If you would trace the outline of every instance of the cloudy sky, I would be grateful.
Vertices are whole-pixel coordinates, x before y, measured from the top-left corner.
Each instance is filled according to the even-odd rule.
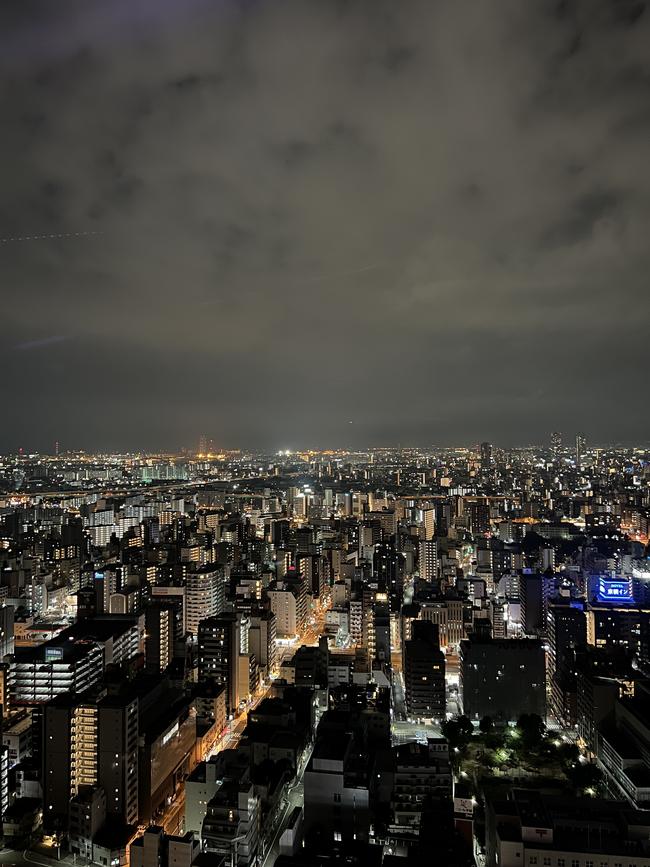
[[[647,441],[650,407],[647,397],[650,251],[650,11],[641,0],[499,0],[495,3],[446,0],[23,0],[0,8],[0,361],[2,373],[0,449],[65,447],[112,448],[194,445],[202,431],[223,445],[274,447],[468,443],[487,438],[504,445],[546,441],[551,430],[585,431],[592,441]]]

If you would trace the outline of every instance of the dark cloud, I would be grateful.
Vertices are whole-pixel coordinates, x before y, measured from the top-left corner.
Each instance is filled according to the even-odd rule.
[[[115,0],[110,4],[24,0],[0,11],[0,99],[2,106],[0,239],[60,234],[66,237],[0,244],[3,326],[0,335],[4,407],[11,407],[0,435],[0,447],[47,447],[54,439],[88,448],[192,444],[202,431],[229,445],[341,445],[374,442],[450,443],[488,437],[505,444],[544,439],[550,429],[587,430],[594,439],[645,438],[650,415],[642,399],[647,363],[650,176],[647,169],[650,18],[644,2],[505,0],[496,7],[449,1],[329,0]]]

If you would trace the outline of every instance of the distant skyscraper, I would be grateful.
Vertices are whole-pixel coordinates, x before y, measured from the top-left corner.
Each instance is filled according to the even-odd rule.
[[[435,536],[435,518],[436,514],[433,508],[423,509],[422,513],[424,536],[425,540],[432,540]]]
[[[581,469],[583,464],[587,441],[585,435],[579,432],[576,436],[576,468]]]
[[[428,582],[433,582],[437,580],[438,565],[437,554],[437,543],[435,539],[430,540],[421,540],[419,544],[419,574],[421,579]]]
[[[562,447],[562,434],[556,431],[551,434],[551,450],[555,459],[559,458],[559,454]]]
[[[206,454],[208,450],[207,438],[204,434],[200,436],[199,440],[198,453],[202,455]]]
[[[492,462],[492,444],[488,442],[482,442],[480,448],[480,452],[481,470],[486,471],[490,469]]]

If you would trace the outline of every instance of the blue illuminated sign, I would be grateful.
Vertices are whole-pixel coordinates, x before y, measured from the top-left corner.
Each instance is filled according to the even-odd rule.
[[[604,578],[599,578],[598,585],[598,597],[600,601],[606,602],[633,603],[633,591],[631,579],[621,578],[614,579]]]

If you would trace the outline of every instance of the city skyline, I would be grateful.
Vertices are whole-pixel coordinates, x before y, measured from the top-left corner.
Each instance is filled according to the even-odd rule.
[[[22,0],[0,3],[0,383],[0,867],[650,867],[650,404],[647,400],[650,248],[650,0],[221,0]]]
[[[650,643],[650,448],[598,448],[583,430],[564,437],[557,427],[540,447],[507,450],[485,439],[471,447],[209,454],[215,444],[207,432],[183,454],[69,454],[59,439],[53,455],[0,455],[0,806],[5,864],[49,863],[175,867],[298,867],[405,863],[433,867],[513,867],[517,864],[597,865],[604,851],[623,867],[648,862]]]
[[[245,454],[271,457],[276,456],[367,454],[392,453],[397,455],[410,453],[433,454],[457,451],[475,452],[479,456],[483,445],[505,452],[529,451],[552,452],[556,450],[565,457],[569,454],[574,455],[578,448],[578,437],[581,443],[580,449],[591,451],[644,451],[650,448],[650,441],[610,442],[596,442],[587,439],[582,431],[563,439],[558,447],[552,441],[522,442],[517,444],[484,441],[477,439],[457,442],[441,443],[375,443],[356,446],[332,444],[328,446],[316,446],[312,444],[293,444],[289,447],[279,448],[274,446],[241,448],[234,444],[225,445],[214,442],[206,448],[189,444],[153,449],[132,447],[123,449],[92,449],[79,445],[62,445],[58,440],[48,449],[29,448],[22,446],[0,454],[6,456],[26,457],[36,455],[52,458],[64,459],[68,456],[82,455],[93,456],[128,455],[164,455],[197,458],[218,459],[236,454]]]
[[[498,13],[462,4],[300,2],[133,2],[48,4],[33,0],[0,11],[5,131],[0,222],[3,333],[0,348],[6,407],[0,451],[13,450],[31,441],[41,449],[56,439],[94,449],[167,448],[212,429],[220,442],[250,447],[261,444],[467,441],[478,430],[486,440],[536,441],[555,427],[589,431],[595,442],[643,439],[650,417],[643,395],[648,358],[647,243],[649,176],[646,168],[648,16],[637,2],[504,3]]]

